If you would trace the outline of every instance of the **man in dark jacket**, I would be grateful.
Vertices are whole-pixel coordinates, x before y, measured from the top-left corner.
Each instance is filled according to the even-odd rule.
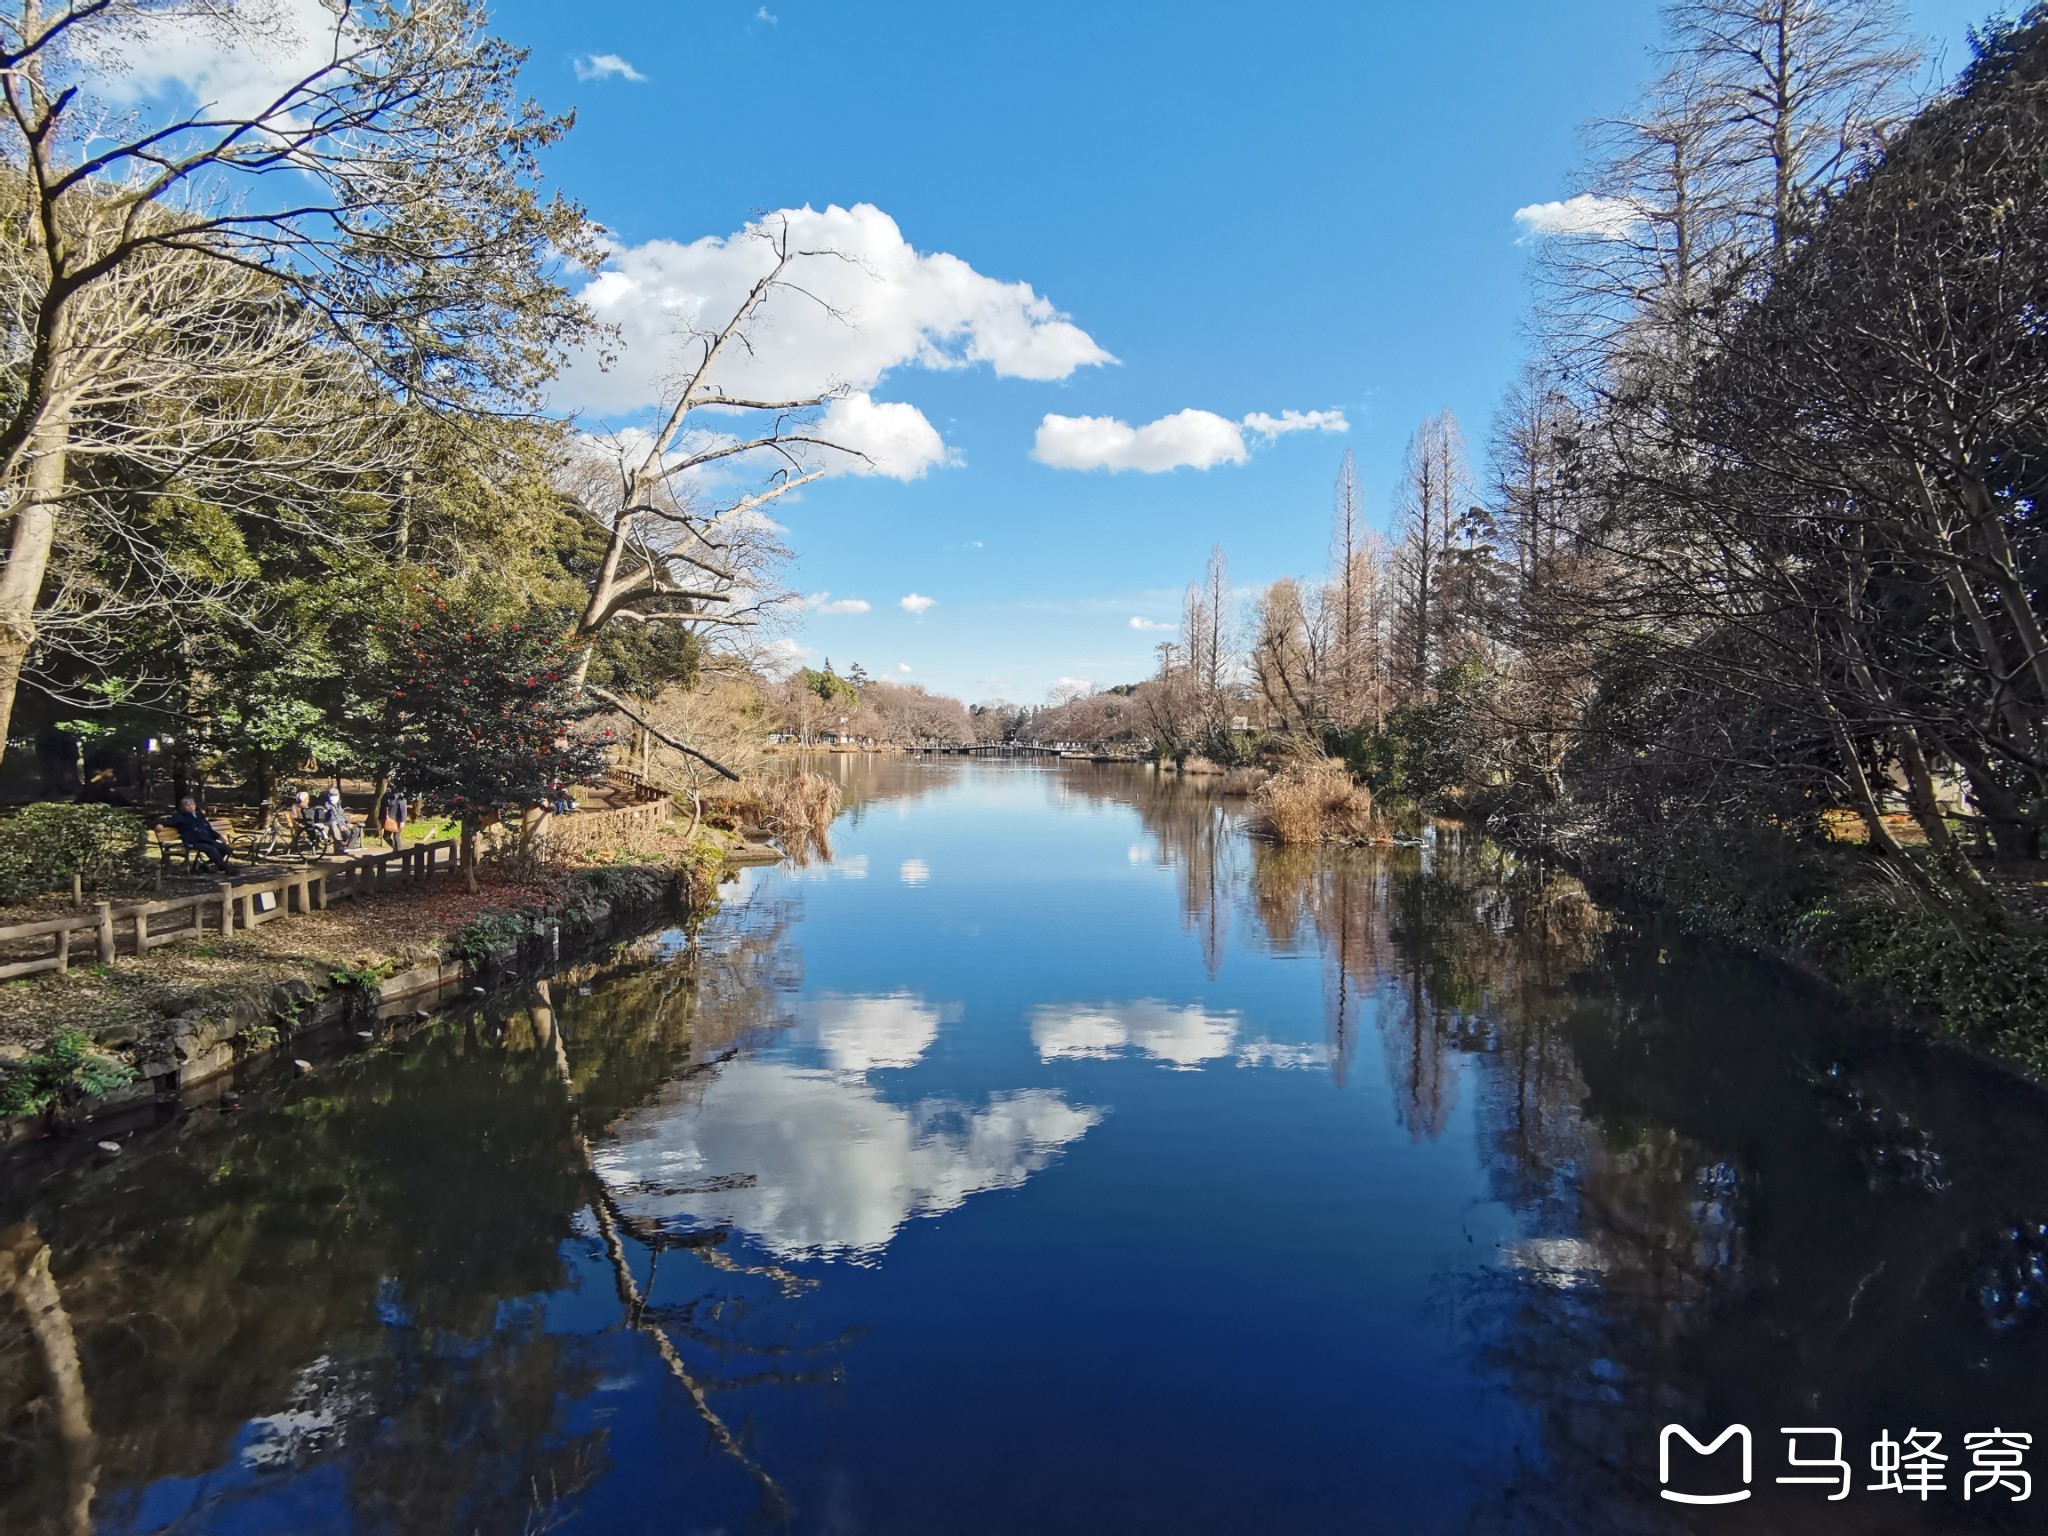
[[[194,798],[188,795],[182,798],[178,810],[165,819],[165,823],[179,834],[181,842],[189,849],[208,858],[217,871],[225,872],[229,867],[229,846],[203,815],[198,812]]]
[[[337,852],[347,851],[360,845],[362,834],[347,814],[342,804],[339,789],[329,788],[314,812],[314,817],[329,845]]]

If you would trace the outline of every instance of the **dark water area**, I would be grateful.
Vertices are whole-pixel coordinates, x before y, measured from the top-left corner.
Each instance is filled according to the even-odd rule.
[[[0,1531],[526,1533],[1926,1532],[2048,1529],[2003,1470],[2048,1473],[2048,1447],[1965,1437],[2048,1433],[2048,1100],[1982,1064],[1870,1026],[1778,972],[1603,912],[1568,876],[1444,829],[1420,849],[1299,852],[1246,838],[1239,803],[1138,770],[837,759],[850,802],[828,862],[750,872],[694,930],[654,934],[607,964],[486,1000],[418,1032],[143,1134],[104,1166],[0,1190]],[[1677,1440],[1660,1484],[1660,1431],[1672,1423],[1707,1444],[1732,1424],[1750,1432],[1705,1458]],[[1833,1455],[1838,1431],[1851,1488],[1777,1482]],[[1903,1492],[1884,1489],[1884,1439],[1901,1447]],[[1671,1502],[1665,1492],[1750,1495],[1714,1506]]]

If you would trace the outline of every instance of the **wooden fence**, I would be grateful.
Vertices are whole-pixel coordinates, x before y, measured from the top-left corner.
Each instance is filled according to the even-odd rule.
[[[459,869],[459,838],[442,838],[379,854],[366,854],[343,864],[311,864],[265,880],[220,884],[217,889],[195,895],[116,907],[104,901],[72,915],[0,927],[0,946],[38,937],[55,940],[52,954],[0,964],[0,981],[70,967],[74,951],[91,954],[93,963],[110,963],[118,954],[143,955],[158,947],[211,934],[224,935],[295,914],[321,910],[335,902],[406,887]],[[546,838],[553,826],[575,830],[578,847],[602,834],[604,824],[638,825],[667,816],[666,797],[610,809],[579,812],[562,819],[545,812],[530,830]]]
[[[120,954],[142,955],[158,947],[208,934],[224,935],[238,928],[249,929],[291,914],[320,910],[338,901],[414,884],[459,867],[459,841],[450,837],[332,865],[309,865],[262,881],[223,882],[212,892],[118,907],[104,901],[73,915],[0,927],[0,945],[35,938],[54,938],[54,953],[0,965],[0,980],[69,968],[74,952],[90,950],[94,963],[108,963]]]
[[[576,859],[616,838],[622,832],[660,823],[669,815],[672,802],[666,794],[653,799],[639,800],[620,807],[578,812],[562,818],[546,812],[525,829],[506,827],[508,837],[523,832],[545,859]]]

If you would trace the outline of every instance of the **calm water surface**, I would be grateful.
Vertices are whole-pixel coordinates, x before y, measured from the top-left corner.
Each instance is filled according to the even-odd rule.
[[[2037,1503],[1961,1493],[1970,1431],[2032,1431],[2048,1461],[2048,1120],[2042,1097],[1974,1064],[1859,1025],[1772,972],[1613,919],[1563,876],[1446,832],[1421,849],[1317,855],[1261,847],[1237,830],[1235,804],[1136,770],[835,760],[850,797],[830,862],[749,874],[709,920],[414,1035],[138,1136],[114,1163],[54,1183],[0,1171],[15,1301],[0,1296],[0,1530],[117,1532],[1088,1533],[2042,1530]],[[1658,1499],[1658,1428],[1753,1428],[1753,1498],[1699,1509]],[[1872,1439],[1940,1430],[1947,1486],[1927,1498],[1866,1490]],[[1784,1485],[1786,1425],[1840,1428],[1856,1491]],[[1740,1486],[1728,1456],[1680,1466],[1672,1487]]]

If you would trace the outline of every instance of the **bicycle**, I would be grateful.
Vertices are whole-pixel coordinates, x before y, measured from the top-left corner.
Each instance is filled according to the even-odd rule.
[[[264,821],[250,837],[246,855],[249,859],[314,858],[326,851],[324,842],[296,815],[296,802],[268,805]]]

